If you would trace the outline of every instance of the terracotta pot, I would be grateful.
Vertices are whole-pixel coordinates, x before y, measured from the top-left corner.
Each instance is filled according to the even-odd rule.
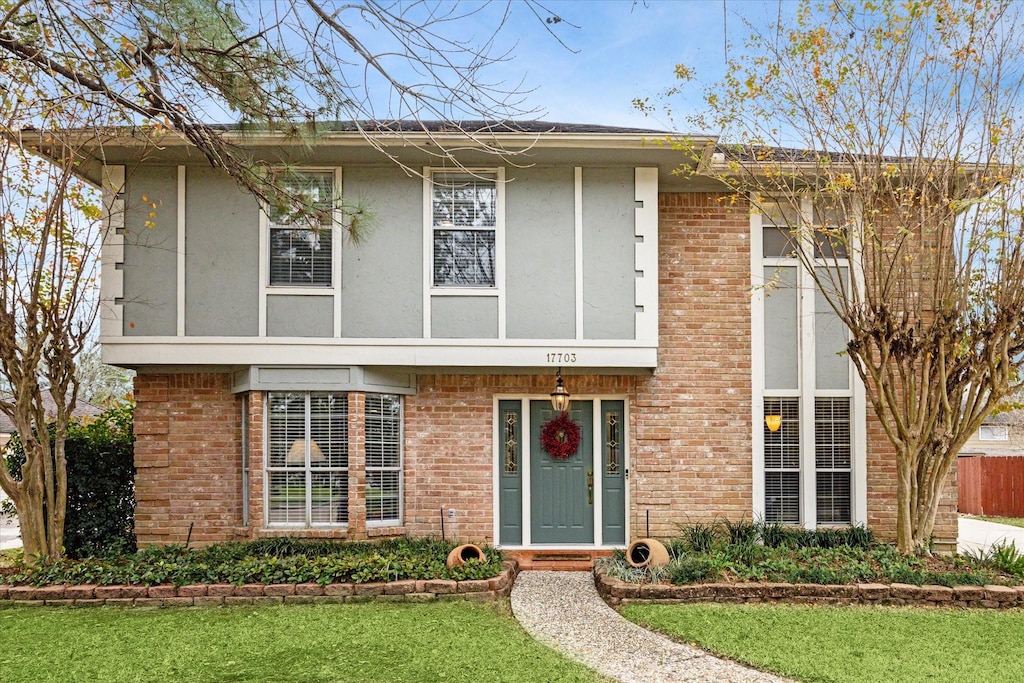
[[[626,552],[626,558],[629,565],[637,568],[665,566],[669,563],[669,555],[667,549],[661,542],[650,538],[643,538],[631,543]]]
[[[463,565],[467,561],[472,559],[482,562],[486,562],[486,556],[479,547],[473,544],[465,544],[457,547],[452,550],[447,557],[446,566],[451,568]]]

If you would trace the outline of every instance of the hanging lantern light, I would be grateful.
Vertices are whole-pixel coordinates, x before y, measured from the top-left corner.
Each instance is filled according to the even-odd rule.
[[[571,394],[567,392],[563,384],[563,380],[559,368],[556,374],[556,379],[557,383],[554,391],[550,394],[552,406],[556,412],[561,413],[567,412],[569,408]]]

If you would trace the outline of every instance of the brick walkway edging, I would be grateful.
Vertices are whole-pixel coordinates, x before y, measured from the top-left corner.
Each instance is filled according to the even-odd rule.
[[[629,583],[594,570],[594,578],[598,592],[610,605],[622,605],[634,603],[651,603],[666,604],[708,602],[729,603],[801,603],[843,605],[854,604],[877,605],[903,605],[941,607],[1002,608],[1024,607],[1024,586],[1009,587],[999,585],[946,587],[937,585],[883,584],[873,583],[849,585],[794,584],[784,583],[717,583],[682,585]]]
[[[209,584],[140,586],[136,585],[58,585],[41,587],[0,585],[0,608],[6,605],[62,606],[182,607],[197,606],[344,603],[379,601],[384,602],[429,602],[437,600],[461,600],[488,601],[509,596],[519,565],[511,560],[504,562],[504,569],[498,576],[487,579],[458,581],[441,579],[364,583],[339,583],[323,585],[312,583],[290,584]]]

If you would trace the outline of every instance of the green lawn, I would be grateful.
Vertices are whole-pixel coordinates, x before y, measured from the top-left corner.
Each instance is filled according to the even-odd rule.
[[[1024,518],[990,517],[992,516],[980,516],[976,519],[997,523],[1015,526],[1018,527],[1024,527]]]
[[[700,604],[675,606],[655,605],[630,605],[621,610],[628,619],[754,667],[804,681],[875,682],[955,681],[959,683],[1024,680],[1024,612],[985,610],[960,611],[931,609]]]
[[[599,676],[536,643],[505,613],[507,606],[458,602],[441,602],[412,605],[380,603],[305,606],[156,609],[88,608],[73,609],[25,607],[0,609],[0,678],[4,683],[57,681],[190,681],[384,682],[465,681],[599,681]]]

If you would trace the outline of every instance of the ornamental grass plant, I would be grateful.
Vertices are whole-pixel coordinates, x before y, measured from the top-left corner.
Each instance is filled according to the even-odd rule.
[[[903,555],[891,545],[878,542],[868,528],[861,526],[809,530],[762,522],[742,520],[738,521],[715,521],[681,526],[678,536],[666,542],[670,558],[668,565],[652,569],[630,567],[621,551],[599,562],[598,568],[610,576],[634,583],[669,582],[677,585],[718,582],[765,582],[829,584],[884,583],[955,586],[960,585],[1017,584],[1024,580],[1024,558],[1014,549],[995,549],[989,553],[972,556]]]
[[[418,579],[446,579],[463,580],[489,578],[502,572],[502,555],[491,547],[484,548],[487,562],[471,560],[459,567],[447,568],[445,562],[453,544],[435,539],[391,539],[378,542],[350,542],[283,537],[212,545],[194,550],[178,545],[149,547],[136,553],[110,558],[66,559],[30,566],[20,561],[0,570],[0,580],[7,584],[39,586],[57,584],[140,585],[215,583],[243,584],[248,583],[360,583]]]

